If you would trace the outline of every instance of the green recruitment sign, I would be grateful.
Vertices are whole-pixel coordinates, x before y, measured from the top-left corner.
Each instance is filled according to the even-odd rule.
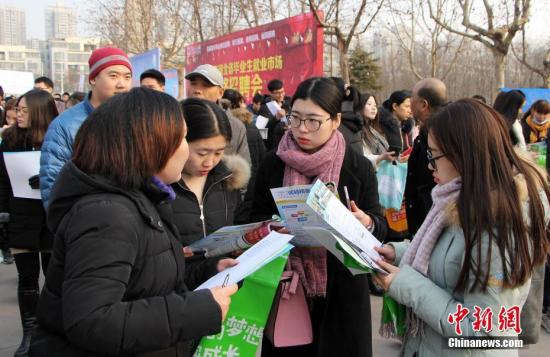
[[[287,261],[289,252],[287,252],[266,265],[245,279],[243,285],[233,297],[227,317],[219,334],[202,338],[200,343],[194,355],[196,357],[236,357],[255,356],[263,335],[263,332],[282,273]]]

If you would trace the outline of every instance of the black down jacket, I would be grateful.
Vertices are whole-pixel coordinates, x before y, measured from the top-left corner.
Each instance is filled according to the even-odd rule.
[[[341,124],[339,127],[340,132],[342,133],[345,139],[347,145],[351,147],[355,151],[361,155],[363,155],[363,143],[361,134],[363,129],[364,125],[362,117],[358,114],[354,113],[352,109],[345,110],[344,111],[345,107],[343,103]],[[349,102],[343,102],[346,103],[351,103]]]
[[[203,192],[203,204],[200,205],[195,195],[185,184],[182,180],[172,185],[177,197],[172,203],[173,220],[179,231],[181,243],[186,246],[204,237],[220,228],[234,223],[234,217],[237,207],[241,202],[241,189],[245,187],[250,177],[250,165],[238,155],[225,155],[224,159],[213,169],[209,172]]]
[[[41,200],[37,199],[33,199],[14,197],[11,184],[5,164],[3,152],[12,152],[33,151],[34,149],[29,140],[22,140],[18,143],[10,143],[4,140],[0,145],[0,212],[6,212],[10,214],[10,220],[8,227],[9,246],[13,248],[35,250],[47,250],[51,249],[53,242],[53,236],[47,227],[44,209]]]
[[[216,270],[207,266],[208,261],[192,270],[187,269],[181,246],[177,239],[177,233],[170,219],[170,206],[164,202],[169,195],[151,183],[140,190],[123,191],[104,178],[83,173],[71,162],[67,162],[60,174],[53,189],[48,212],[48,224],[55,236],[54,250],[39,303],[37,316],[38,326],[32,339],[30,356],[156,356],[189,356],[191,352],[188,341],[219,332],[221,328],[221,310],[209,290],[189,292]]]

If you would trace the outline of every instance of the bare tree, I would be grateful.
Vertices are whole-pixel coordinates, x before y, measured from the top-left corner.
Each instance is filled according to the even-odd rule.
[[[163,62],[167,66],[175,66],[182,63],[183,59],[181,54],[186,38],[180,34],[190,29],[190,20],[184,11],[188,3],[186,0],[97,0],[95,10],[89,22],[99,35],[110,43],[133,55],[157,47],[161,49]]]
[[[334,47],[338,50],[339,56],[339,64],[342,78],[348,83],[350,78],[349,69],[348,52],[354,36],[360,35],[366,32],[376,17],[382,7],[384,0],[379,0],[374,2],[375,8],[370,17],[366,21],[362,21],[366,13],[367,5],[367,0],[362,0],[358,8],[349,7],[349,2],[345,2],[341,0],[333,0],[327,3],[322,1],[308,0],[308,4],[315,17],[318,24],[325,29],[325,35],[333,36],[336,42],[329,42],[329,45]],[[324,9],[325,18],[322,18],[319,11],[320,9]]]
[[[505,77],[506,59],[513,39],[517,32],[521,30],[529,20],[529,10],[531,5],[530,0],[505,0],[501,3],[501,7],[496,9],[499,13],[504,15],[506,22],[498,25],[495,18],[495,6],[488,0],[482,0],[482,5],[478,5],[483,8],[484,14],[482,19],[475,23],[471,16],[474,12],[473,0],[457,0],[459,7],[460,5],[462,19],[461,23],[465,30],[461,30],[457,29],[456,24],[452,24],[439,17],[434,3],[442,0],[428,0],[429,9],[431,18],[438,24],[448,31],[471,39],[480,42],[491,51],[494,61],[494,74],[496,85],[495,92],[499,88],[505,86]],[[481,15],[481,11],[475,11],[476,18]],[[513,8],[512,12],[509,10],[511,4]]]
[[[428,11],[424,2],[417,0],[406,0],[408,1],[388,4],[393,25],[388,28],[394,35],[407,55],[408,62],[412,72],[417,80],[428,76],[435,77],[445,80],[454,68],[467,38],[446,33],[445,29],[425,15]],[[448,0],[443,0],[438,2],[436,11],[439,17],[456,18],[456,8],[448,6]],[[420,54],[420,59],[416,58]]]
[[[550,88],[550,46],[548,46],[548,49],[544,51],[545,53],[541,63],[540,67],[534,64],[527,58],[529,50],[527,42],[526,43],[525,29],[523,29],[521,39],[521,51],[520,55],[512,44],[512,51],[516,59],[523,65],[532,72],[537,74],[541,77],[544,88]]]

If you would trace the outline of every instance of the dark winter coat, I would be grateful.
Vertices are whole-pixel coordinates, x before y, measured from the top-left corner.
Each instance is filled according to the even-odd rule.
[[[10,221],[8,224],[8,234],[9,246],[12,248],[34,250],[48,250],[52,248],[53,241],[53,237],[46,224],[45,212],[41,200],[15,197],[13,195],[11,184],[4,161],[3,152],[13,152],[34,151],[33,146],[28,138],[27,140],[22,140],[18,143],[10,143],[4,140],[0,145],[0,212],[6,212],[10,214]]]
[[[319,328],[320,338],[316,356],[338,356],[363,357],[372,355],[372,340],[370,304],[370,297],[367,274],[352,276],[345,266],[328,253],[327,258],[328,276],[327,294]],[[387,224],[382,215],[379,203],[377,182],[374,168],[368,159],[347,147],[339,179],[338,192],[344,203],[344,185],[348,188],[350,199],[355,201],[359,207],[371,216],[375,222],[374,234],[381,242],[387,234]],[[277,209],[269,189],[283,186],[283,180],[285,164],[274,152],[269,152],[266,157],[258,173],[254,198],[253,213],[253,220],[257,221],[271,218],[273,214],[277,214]]]
[[[263,140],[259,130],[254,124],[250,123],[245,123],[247,140],[250,153],[251,161],[251,178],[255,177],[258,169],[263,158],[266,152],[266,148]]]
[[[343,111],[342,114],[341,124],[339,127],[340,132],[342,133],[345,139],[347,145],[361,155],[363,154],[363,145],[361,133],[364,125],[362,117],[352,111]]]
[[[427,151],[428,146],[427,141],[427,133],[421,129],[419,134],[415,140],[411,154],[408,160],[407,176],[404,197],[406,204],[406,213],[409,233],[413,235],[417,232],[427,215],[432,205],[431,191],[435,185],[432,173],[428,168]]]
[[[267,102],[269,102],[270,96],[266,102],[262,104],[259,113],[259,115],[263,116],[269,119],[269,120],[266,126],[268,130],[268,138],[266,144],[267,150],[271,150],[277,147],[281,139],[285,132],[285,123],[278,119],[271,112],[267,106]],[[291,109],[289,102],[286,97],[281,107],[285,110],[288,115]]]
[[[379,119],[380,127],[388,143],[390,151],[397,151],[401,152],[403,148],[403,144],[402,140],[400,123],[392,114],[392,113],[383,107],[380,107],[379,112]]]
[[[185,247],[224,226],[233,225],[235,211],[241,200],[240,189],[246,187],[250,174],[249,165],[238,155],[227,155],[208,175],[203,192],[203,204],[200,205],[195,195],[185,184],[182,180],[172,185],[177,197],[172,203],[173,216],[174,224],[178,227],[180,241]]]
[[[400,153],[408,149],[413,142],[412,137],[412,133],[414,125],[414,120],[410,119],[402,123],[397,120],[390,111],[383,107],[380,107],[379,112],[380,127],[389,145],[389,151],[397,151]]]
[[[171,210],[166,201],[168,194],[150,183],[139,190],[122,190],[104,178],[83,173],[72,162],[68,162],[60,173],[52,192],[48,214],[48,225],[56,236],[53,253],[38,307],[38,326],[33,337],[30,356],[104,356],[108,355],[127,356],[190,356],[190,350],[188,341],[219,332],[221,327],[221,310],[209,290],[189,291],[215,272],[215,265],[209,261],[187,270],[181,244],[177,240],[177,232],[171,221]]]

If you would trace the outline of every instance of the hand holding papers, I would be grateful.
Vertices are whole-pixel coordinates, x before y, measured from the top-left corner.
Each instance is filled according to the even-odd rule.
[[[41,199],[40,191],[37,189],[32,189],[29,184],[29,179],[33,176],[38,175],[40,167],[40,151],[27,151],[25,152],[4,152],[3,155],[6,167],[14,196],[15,197],[34,199]]]
[[[298,245],[323,246],[334,254],[334,249],[340,247],[360,264],[379,272],[386,272],[375,262],[382,257],[374,250],[374,246],[380,246],[381,244],[353,215],[326,186],[323,182],[317,180],[313,186],[297,186],[271,189],[280,214],[289,229],[296,237],[294,241]],[[331,235],[319,235],[319,231],[310,228],[319,228],[327,230]],[[342,255],[334,255],[342,261]]]
[[[293,237],[292,235],[280,234],[272,231],[269,235],[247,250],[236,259],[239,263],[235,266],[228,268],[214,276],[204,283],[199,286],[196,290],[204,289],[208,289],[219,286],[235,284],[273,260],[291,249],[292,245],[288,244]]]
[[[279,104],[274,100],[271,101],[266,103],[266,105],[270,111],[273,116],[276,116],[276,113],[281,110],[281,108]]]
[[[214,257],[248,248],[267,236],[273,230],[277,230],[283,226],[273,220],[248,224],[223,227],[206,237],[195,242],[188,247],[194,253],[204,252],[205,257]]]
[[[258,129],[265,129],[267,124],[268,124],[269,119],[261,115],[258,115],[256,119],[256,123],[255,124]]]

